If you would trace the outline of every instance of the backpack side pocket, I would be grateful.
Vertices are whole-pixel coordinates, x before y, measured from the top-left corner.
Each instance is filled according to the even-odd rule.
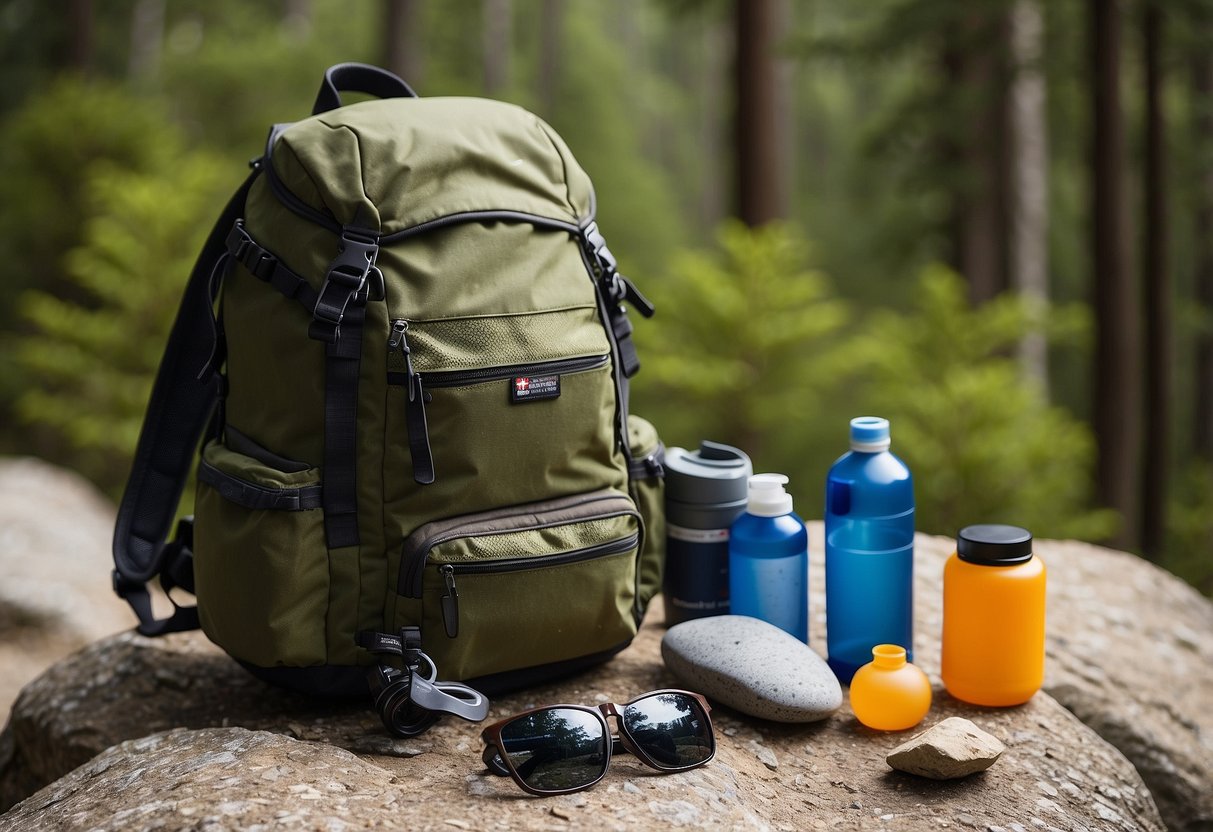
[[[201,625],[207,636],[237,659],[262,667],[323,665],[327,660],[325,624],[329,600],[329,565],[324,536],[319,469],[302,464],[281,465],[284,460],[262,451],[256,458],[213,440],[205,446],[199,466],[195,518],[194,561],[196,589]]]
[[[637,577],[636,617],[639,625],[650,600],[661,588],[665,560],[666,538],[664,507],[664,448],[653,425],[646,420],[634,415],[628,415],[629,442],[632,460],[629,469],[629,488],[631,495],[641,514],[644,526],[643,544],[639,557]]]

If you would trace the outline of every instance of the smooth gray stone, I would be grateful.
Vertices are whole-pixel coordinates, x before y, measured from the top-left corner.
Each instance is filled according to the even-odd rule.
[[[812,722],[826,718],[841,706],[842,689],[825,661],[807,645],[775,626],[751,617],[727,615],[696,619],[671,627],[662,640],[661,651],[666,666],[688,688],[746,714],[769,720],[792,723]]]

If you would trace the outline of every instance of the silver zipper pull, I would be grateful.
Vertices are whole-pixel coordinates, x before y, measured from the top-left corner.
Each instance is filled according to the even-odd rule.
[[[404,320],[394,320],[391,324],[391,332],[387,344],[389,352],[398,349],[403,341],[408,328],[408,322]]]
[[[410,399],[413,395],[413,378],[415,373],[411,358],[411,350],[407,342],[408,320],[394,320],[392,324],[392,330],[387,343],[389,352],[399,350],[404,356],[409,384],[408,385]]]

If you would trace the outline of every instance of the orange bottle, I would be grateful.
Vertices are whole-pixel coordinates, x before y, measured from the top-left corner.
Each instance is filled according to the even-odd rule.
[[[922,670],[906,661],[906,650],[899,645],[882,644],[873,647],[873,661],[859,668],[850,682],[850,704],[857,719],[867,727],[887,731],[905,730],[918,724],[929,711],[932,695],[930,682]]]
[[[969,703],[986,706],[1012,706],[1028,701],[1041,686],[1044,672],[1046,570],[1041,560],[1033,555],[1031,533],[1019,527],[1000,525],[972,525],[959,531],[956,551],[945,564],[943,586],[942,680],[950,695]]]

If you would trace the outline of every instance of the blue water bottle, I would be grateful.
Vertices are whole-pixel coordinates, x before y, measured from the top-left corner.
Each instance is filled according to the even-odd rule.
[[[888,450],[890,443],[889,421],[876,417],[859,417],[850,421],[851,450],[836,461],[828,474],[825,510],[827,634],[829,665],[842,683],[848,684],[858,668],[870,661],[873,647],[882,643],[905,647],[908,661],[912,661],[914,497],[911,474],[905,464]]]
[[[747,510],[731,525],[729,541],[729,571],[730,613],[764,620],[808,643],[808,576],[807,531],[802,520],[793,511],[792,497],[783,489],[789,478],[780,474],[760,474],[749,478]]]

